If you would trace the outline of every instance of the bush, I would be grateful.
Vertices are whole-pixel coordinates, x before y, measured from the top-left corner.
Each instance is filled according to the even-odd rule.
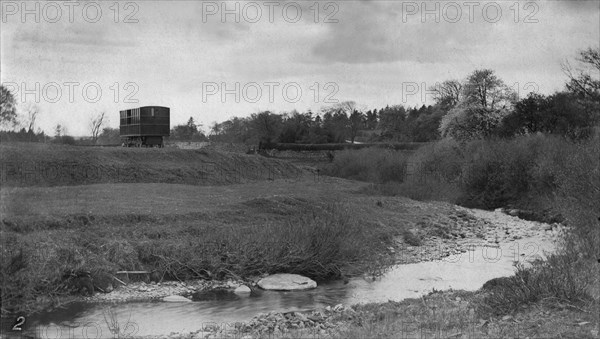
[[[547,136],[541,135],[521,136],[514,139],[476,140],[461,145],[452,139],[443,139],[438,142],[426,145],[411,153],[394,152],[373,148],[358,150],[346,150],[338,153],[331,167],[326,170],[326,174],[357,180],[367,181],[379,184],[369,187],[368,191],[391,195],[401,195],[420,200],[428,199],[445,201],[471,207],[491,209],[510,206],[539,211],[540,218],[550,218],[560,211],[554,207],[555,194],[559,186],[559,177],[569,177],[570,173],[580,173],[575,169],[565,170],[575,162],[570,158],[574,154],[581,154],[581,145],[557,136]],[[577,161],[591,164],[595,163],[594,159],[578,159]],[[579,187],[582,181],[574,182],[563,186]],[[586,145],[594,142],[590,140]]]
[[[528,195],[530,186],[534,180],[532,172],[543,149],[543,144],[548,138],[532,137],[526,137],[507,141],[499,140],[475,141],[468,144],[465,151],[468,157],[463,165],[463,173],[461,184],[463,195],[459,203],[469,207],[494,208],[505,206],[510,203],[515,202]]]
[[[332,166],[325,170],[326,174],[357,180],[380,183],[397,182],[403,182],[406,175],[406,155],[400,152],[378,148],[367,148],[359,150],[346,150],[338,153],[335,157]]]
[[[56,137],[53,139],[53,143],[69,145],[75,145],[76,143],[75,139],[71,136],[58,136],[60,137]]]
[[[508,279],[501,285],[492,288],[492,293],[485,298],[483,308],[493,314],[502,314],[514,311],[524,304],[546,300],[557,300],[578,304],[590,302],[599,297],[597,290],[600,279],[597,275],[597,259],[600,255],[600,220],[598,214],[600,210],[600,158],[600,139],[597,134],[589,142],[578,144],[554,142],[554,146],[560,146],[553,156],[546,156],[541,163],[547,165],[543,175],[551,175],[557,198],[553,207],[563,215],[571,228],[557,252],[544,261],[535,262],[530,268],[519,267],[515,276]]]

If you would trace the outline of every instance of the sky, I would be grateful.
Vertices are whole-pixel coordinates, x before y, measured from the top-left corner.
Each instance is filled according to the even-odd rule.
[[[52,136],[56,124],[66,126],[68,133],[75,136],[90,135],[89,118],[106,111],[109,127],[118,127],[119,110],[154,105],[171,107],[171,125],[183,124],[191,117],[208,129],[213,123],[266,110],[278,113],[294,110],[317,112],[323,107],[351,99],[364,109],[380,108],[389,105],[419,106],[433,103],[430,87],[449,79],[463,80],[476,69],[490,68],[522,97],[531,91],[549,94],[563,89],[566,78],[560,66],[568,59],[573,64],[579,50],[598,46],[600,39],[600,1],[594,1],[342,1],[77,1],[68,3],[51,1],[3,1],[1,5],[0,42],[0,82],[16,94],[19,110],[22,114],[34,105],[40,109],[35,125]]]

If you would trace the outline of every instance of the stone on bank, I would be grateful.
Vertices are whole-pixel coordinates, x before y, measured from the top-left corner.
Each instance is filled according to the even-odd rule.
[[[234,290],[235,295],[236,294],[241,295],[249,294],[251,293],[251,289],[248,286],[242,285],[238,287]]]
[[[284,291],[292,291],[305,290],[312,289],[317,287],[317,283],[311,279],[300,275],[283,273],[284,274],[276,274],[268,276],[262,279],[258,282],[258,286],[263,289],[267,290]]]

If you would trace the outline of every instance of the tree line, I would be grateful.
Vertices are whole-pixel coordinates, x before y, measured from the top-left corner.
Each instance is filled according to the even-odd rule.
[[[170,140],[204,141],[255,144],[265,147],[277,143],[317,144],[353,142],[426,142],[448,137],[461,141],[494,137],[507,138],[519,135],[538,133],[557,134],[574,139],[588,138],[600,121],[600,48],[589,48],[579,52],[576,67],[567,62],[562,65],[567,81],[563,90],[547,96],[532,92],[522,99],[491,69],[476,69],[463,80],[447,80],[430,89],[434,95],[434,104],[417,107],[394,105],[381,108],[363,109],[355,101],[347,101],[323,108],[317,112],[309,110],[302,113],[295,110],[282,113],[264,111],[252,114],[248,117],[235,117],[219,123],[213,123],[207,137],[191,116],[187,123],[172,127]],[[106,121],[104,112],[90,117],[91,143],[119,142],[118,129],[103,127]],[[39,109],[30,105],[25,111],[21,131],[3,132],[12,134],[13,139],[36,141],[46,137],[41,130],[34,131],[35,122]],[[18,119],[14,96],[5,87],[0,86],[2,98],[0,122],[4,125],[16,124]],[[57,124],[55,137],[60,140],[66,136],[65,128]]]
[[[600,49],[589,48],[579,53],[577,69],[566,62],[562,67],[568,78],[565,89],[548,96],[533,92],[522,98],[490,69],[475,70],[463,80],[447,80],[430,89],[434,95],[435,104],[421,107],[407,107],[395,105],[361,111],[355,102],[349,101],[323,108],[317,113],[309,111],[302,113],[295,111],[278,114],[268,111],[253,114],[246,118],[235,117],[227,121],[212,124],[209,139],[215,141],[270,144],[277,143],[304,143],[313,144],[354,142],[358,140],[368,142],[426,142],[448,137],[461,141],[493,137],[507,138],[522,135],[538,133],[556,134],[575,139],[588,138],[600,121]]]

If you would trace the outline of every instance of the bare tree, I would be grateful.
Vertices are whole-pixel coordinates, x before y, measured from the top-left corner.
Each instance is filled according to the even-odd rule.
[[[334,109],[339,110],[349,116],[355,111],[358,109],[357,106],[356,102],[352,101],[344,101],[334,106]]]
[[[575,68],[566,60],[562,65],[563,72],[566,74],[570,81],[566,84],[567,89],[571,92],[581,96],[598,100],[600,96],[600,48],[589,48],[586,50],[580,51],[577,59],[579,67]]]
[[[38,106],[34,104],[29,104],[26,109],[25,107],[26,114],[26,118],[25,125],[28,132],[34,132],[35,127],[35,123],[40,110]]]
[[[435,93],[435,97],[434,99],[436,103],[447,107],[452,108],[458,104],[461,99],[461,95],[463,88],[463,86],[461,82],[457,80],[446,80],[440,84],[436,84],[433,88],[429,89]]]
[[[102,112],[90,118],[90,126],[92,137],[93,143],[95,144],[101,131],[101,128],[104,122],[105,116],[105,112]]]
[[[501,79],[496,76],[494,71],[490,69],[482,69],[480,70],[475,70],[468,78],[463,87],[463,99],[465,103],[477,106],[486,109],[493,110],[497,108],[507,108],[512,106],[517,99],[516,93],[509,88]]]

